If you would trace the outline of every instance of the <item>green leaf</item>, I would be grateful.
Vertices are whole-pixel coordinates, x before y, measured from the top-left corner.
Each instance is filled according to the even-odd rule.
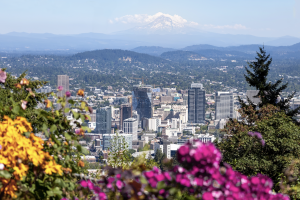
[[[90,128],[86,126],[82,126],[81,128],[85,131],[91,132],[91,129]]]
[[[33,193],[34,193],[34,192],[36,188],[36,186],[37,185],[33,184],[32,185],[29,189],[30,192]]]
[[[0,173],[0,177],[2,177],[6,179],[10,179],[12,176],[9,172],[5,170],[1,170]]]
[[[56,110],[56,115],[59,116],[60,114],[58,110]]]
[[[64,135],[64,136],[66,139],[67,140],[71,140],[71,136],[69,134],[65,132]]]
[[[86,106],[86,104],[83,100],[81,103],[81,107],[83,110]]]
[[[62,188],[64,187],[64,183],[62,179],[58,178],[54,181],[54,183]]]
[[[14,105],[12,111],[14,114],[18,115],[20,110],[20,106],[18,105]]]
[[[80,152],[86,155],[88,155],[90,153],[87,149],[83,147],[84,148],[81,148],[82,151]]]
[[[158,181],[157,188],[159,190],[160,190],[166,187],[166,186],[165,182],[161,181],[159,183]]]
[[[91,121],[91,119],[90,115],[86,115],[89,121]]]
[[[170,194],[173,195],[177,192],[178,189],[176,188],[171,188],[169,191]]]
[[[145,177],[141,176],[140,179],[141,183],[144,184],[148,184],[148,182]]]
[[[57,130],[57,126],[53,124],[50,129],[50,132],[53,132]]]
[[[66,113],[67,113],[71,110],[69,108],[65,108],[64,111]]]
[[[76,112],[72,110],[72,112],[74,116],[75,119],[78,119],[79,118],[79,114]]]
[[[82,149],[81,145],[77,145],[76,147],[79,152],[82,152]]]
[[[80,115],[81,121],[84,122],[85,120],[85,116],[81,114]]]
[[[72,104],[73,106],[75,103],[75,101],[71,99],[67,101],[69,102],[68,103]]]
[[[47,191],[48,196],[52,197],[50,196],[56,196],[61,197],[62,196],[62,192],[58,187],[54,187],[56,188],[49,190],[51,191]]]

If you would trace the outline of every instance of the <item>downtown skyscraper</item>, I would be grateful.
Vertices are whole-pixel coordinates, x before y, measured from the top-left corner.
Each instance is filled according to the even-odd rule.
[[[145,118],[151,118],[152,116],[152,101],[153,103],[152,96],[152,88],[151,86],[143,85],[135,85],[133,86],[132,99],[132,105],[134,110],[136,110],[138,115],[139,115],[140,119],[141,120]]]
[[[111,118],[112,120],[111,111],[111,107],[107,106],[108,107],[103,107],[96,109],[96,127],[94,131],[92,131],[96,134],[110,134],[111,132]]]
[[[205,95],[205,90],[203,89],[203,85],[200,83],[193,83],[192,82],[191,87],[188,91],[188,122],[197,124],[198,123],[204,123],[205,121],[205,106],[206,102]]]

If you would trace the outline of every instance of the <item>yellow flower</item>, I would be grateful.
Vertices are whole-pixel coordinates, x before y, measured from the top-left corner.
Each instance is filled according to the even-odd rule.
[[[84,162],[80,160],[78,163],[78,166],[83,167],[85,166]]]
[[[15,87],[19,89],[21,89],[21,85],[22,84],[18,83],[14,85],[16,86]]]
[[[29,168],[28,166],[21,163],[20,163],[18,167],[17,166],[12,168],[15,170],[13,173],[17,180],[21,180],[23,176],[26,176],[26,172],[27,172]]]
[[[77,93],[77,95],[84,97],[84,90],[83,89],[79,89]]]
[[[29,138],[27,138],[23,135],[25,131],[26,132],[31,132],[32,130],[31,124],[27,122],[25,118],[21,117],[17,117],[15,120],[11,120],[8,116],[4,116],[2,122],[0,122],[0,143],[1,147],[0,154],[0,163],[6,166],[4,170],[12,171],[12,178],[10,179],[0,178],[0,181],[3,186],[0,190],[4,195],[8,195],[12,197],[16,197],[15,193],[17,190],[17,186],[15,180],[21,180],[25,176],[26,176],[29,169],[29,165],[33,165],[40,168],[45,169],[46,173],[50,174],[55,173],[62,174],[61,166],[56,163],[52,156],[50,156],[48,152],[43,152],[43,147],[44,141],[40,138],[31,133]]]
[[[73,171],[69,168],[62,168],[64,172],[64,173],[68,174],[69,173]]]
[[[25,78],[23,78],[20,83],[22,85],[29,85],[29,80],[28,80]]]
[[[45,170],[45,173],[51,175],[53,173],[57,173],[61,175],[62,175],[62,166],[57,164],[56,163],[53,159],[52,161],[46,162],[48,163],[44,166]]]
[[[4,193],[11,196],[15,198],[16,197],[18,197],[15,194],[16,190],[17,192],[17,188],[16,181],[13,179],[1,179],[1,183],[2,181],[3,186],[2,186],[0,191],[2,192],[4,189]]]
[[[46,104],[46,108],[52,107],[51,106],[51,101],[47,99],[43,102]]]

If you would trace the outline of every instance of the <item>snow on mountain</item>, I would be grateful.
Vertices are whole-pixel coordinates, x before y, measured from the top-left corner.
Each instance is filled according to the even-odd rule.
[[[185,19],[178,15],[174,15],[174,16],[167,14],[165,14],[160,12],[152,16],[139,16],[139,15],[134,17],[132,16],[123,16],[127,18],[118,18],[118,20],[123,20],[124,23],[128,21],[133,22],[135,18],[137,22],[144,25],[137,26],[131,29],[124,31],[119,32],[116,34],[124,33],[128,34],[132,33],[137,34],[171,34],[169,33],[178,34],[184,34],[194,32],[199,32],[201,31],[192,27],[199,24],[195,23],[197,22],[189,22]]]

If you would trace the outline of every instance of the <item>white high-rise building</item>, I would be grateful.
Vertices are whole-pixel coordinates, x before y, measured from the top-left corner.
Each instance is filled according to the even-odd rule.
[[[230,118],[234,118],[234,101],[233,94],[229,92],[216,92],[215,97],[215,120]]]
[[[161,118],[149,118],[148,121],[148,130],[152,131],[156,131],[154,132],[158,131],[158,126],[161,125]]]
[[[128,118],[123,121],[123,133],[126,134],[132,134],[132,140],[138,140],[138,133],[137,135],[138,129],[138,123],[137,119],[133,118]]]

